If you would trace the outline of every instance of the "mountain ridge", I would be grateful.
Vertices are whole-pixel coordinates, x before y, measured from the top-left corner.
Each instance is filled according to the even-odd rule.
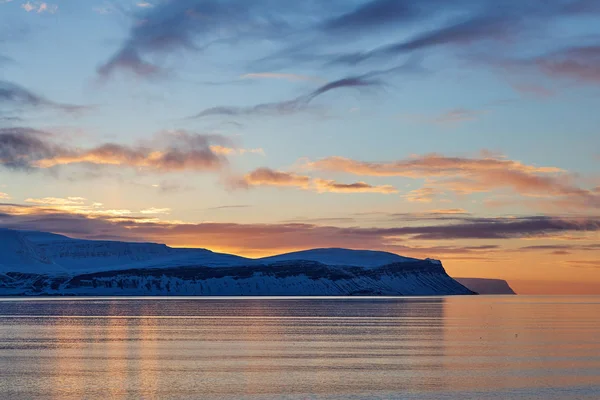
[[[0,230],[5,245],[0,254],[0,295],[269,295],[426,295],[471,294],[474,293],[447,275],[440,261],[428,259],[422,260],[385,252],[336,248],[317,248],[254,259],[202,249],[172,248],[163,244],[153,243],[83,240],[43,232],[25,231]]]

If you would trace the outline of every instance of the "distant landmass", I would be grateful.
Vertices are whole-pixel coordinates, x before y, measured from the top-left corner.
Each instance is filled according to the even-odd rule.
[[[497,279],[475,278],[453,278],[466,287],[480,294],[485,295],[499,294],[514,295],[516,294],[509,284],[505,280]]]
[[[229,254],[216,253],[206,249],[188,249],[172,248],[162,244],[87,240],[75,239],[51,233],[0,229],[0,295],[172,295],[233,296],[295,296],[466,295],[475,293],[447,275],[440,261],[431,259],[416,259],[385,252],[334,248],[309,250],[256,259],[251,259]]]

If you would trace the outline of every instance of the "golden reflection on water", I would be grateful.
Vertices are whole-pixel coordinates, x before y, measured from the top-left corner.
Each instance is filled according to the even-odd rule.
[[[600,327],[596,319],[600,311],[600,298],[510,297],[469,297],[406,299],[186,299],[169,300],[111,299],[22,302],[0,301],[0,399],[67,399],[96,398],[119,399],[230,399],[276,399],[287,393],[291,399],[320,398],[342,399],[397,398],[527,398],[539,399],[586,398],[597,399],[600,392]]]

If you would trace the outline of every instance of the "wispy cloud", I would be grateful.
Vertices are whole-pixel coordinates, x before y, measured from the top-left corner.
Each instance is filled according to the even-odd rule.
[[[447,111],[439,115],[433,119],[434,122],[442,124],[454,124],[477,119],[481,115],[487,112],[484,110],[476,110],[461,108],[455,108]]]
[[[364,182],[358,182],[347,184],[337,182],[333,180],[318,179],[314,179],[313,182],[317,192],[347,193],[378,193],[387,194],[398,193],[397,189],[390,185],[371,185]]]
[[[600,83],[600,45],[596,46],[574,47],[561,50],[532,60],[542,72],[552,77],[562,77],[574,79],[583,82],[587,82]]]
[[[79,197],[58,198],[54,197],[46,197],[44,198],[29,198],[25,200],[25,203],[29,203],[38,205],[59,206],[83,205],[86,200],[85,198]]]
[[[317,97],[331,91],[343,88],[362,88],[367,87],[380,86],[381,82],[373,78],[373,73],[358,76],[345,78],[326,83],[308,94],[290,100],[270,103],[265,103],[249,106],[219,106],[206,109],[189,118],[200,118],[210,116],[237,116],[270,115],[285,115],[307,110],[310,102]]]
[[[0,193],[0,200],[9,200],[11,198],[7,193],[1,192]]]
[[[403,196],[407,201],[411,202],[430,203],[434,201],[439,195],[444,194],[441,190],[429,187],[424,187],[422,188],[413,190]]]
[[[265,72],[259,73],[250,73],[244,74],[239,77],[242,79],[274,79],[294,81],[306,81],[323,82],[323,79],[318,78],[304,75],[287,73]]]
[[[512,86],[514,90],[525,95],[529,95],[537,97],[544,98],[552,97],[555,93],[554,91],[547,88],[543,86],[534,84],[514,84],[510,86]]]
[[[140,214],[151,215],[170,214],[171,210],[170,208],[158,208],[153,207],[149,208],[140,210]]]
[[[242,0],[226,1],[179,0],[156,3],[154,7],[139,7],[140,12],[131,28],[128,36],[114,56],[99,67],[98,72],[106,78],[118,70],[126,70],[147,77],[155,76],[158,71],[164,71],[161,67],[148,62],[144,58],[159,55],[167,55],[179,50],[200,51],[211,43],[234,41],[241,42],[267,37],[275,40],[284,33],[292,32],[296,28],[293,22],[297,20],[299,10],[305,9],[302,4],[297,4],[259,0],[250,2]],[[314,8],[328,8],[327,4],[314,4]]]
[[[42,108],[52,109],[70,113],[75,113],[83,111],[89,108],[85,106],[60,103],[52,101],[34,93],[27,89],[17,84],[8,81],[0,80],[0,106],[5,107],[19,107]]]
[[[219,210],[238,209],[248,208],[253,207],[250,205],[242,204],[238,205],[228,205],[212,207],[207,208],[207,210]]]
[[[217,154],[228,155],[233,155],[256,154],[265,156],[265,151],[261,148],[247,149],[243,148],[239,148],[229,147],[218,145],[209,146],[213,152]]]
[[[45,2],[33,1],[28,1],[20,6],[27,12],[32,12],[41,13],[45,12],[53,14],[58,10],[58,5],[54,4],[50,4]]]
[[[451,126],[455,126],[464,122],[476,120],[489,111],[487,110],[480,110],[463,108],[459,107],[460,108],[455,108],[444,111],[438,114],[430,115],[414,114],[403,115],[401,116],[418,122],[429,123]]]

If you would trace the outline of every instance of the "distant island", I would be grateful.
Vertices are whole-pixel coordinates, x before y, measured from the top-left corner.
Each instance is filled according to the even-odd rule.
[[[509,284],[504,280],[499,279],[479,278],[453,278],[463,285],[472,290],[480,294],[491,295],[514,295],[516,294]]]
[[[365,296],[469,295],[476,293],[447,275],[440,261],[431,259],[417,259],[386,252],[333,248],[308,250],[255,259],[213,252],[209,250],[172,248],[162,244],[74,239],[54,233],[0,229],[0,296],[78,295],[85,296],[112,295],[176,296],[180,295],[217,296]]]

